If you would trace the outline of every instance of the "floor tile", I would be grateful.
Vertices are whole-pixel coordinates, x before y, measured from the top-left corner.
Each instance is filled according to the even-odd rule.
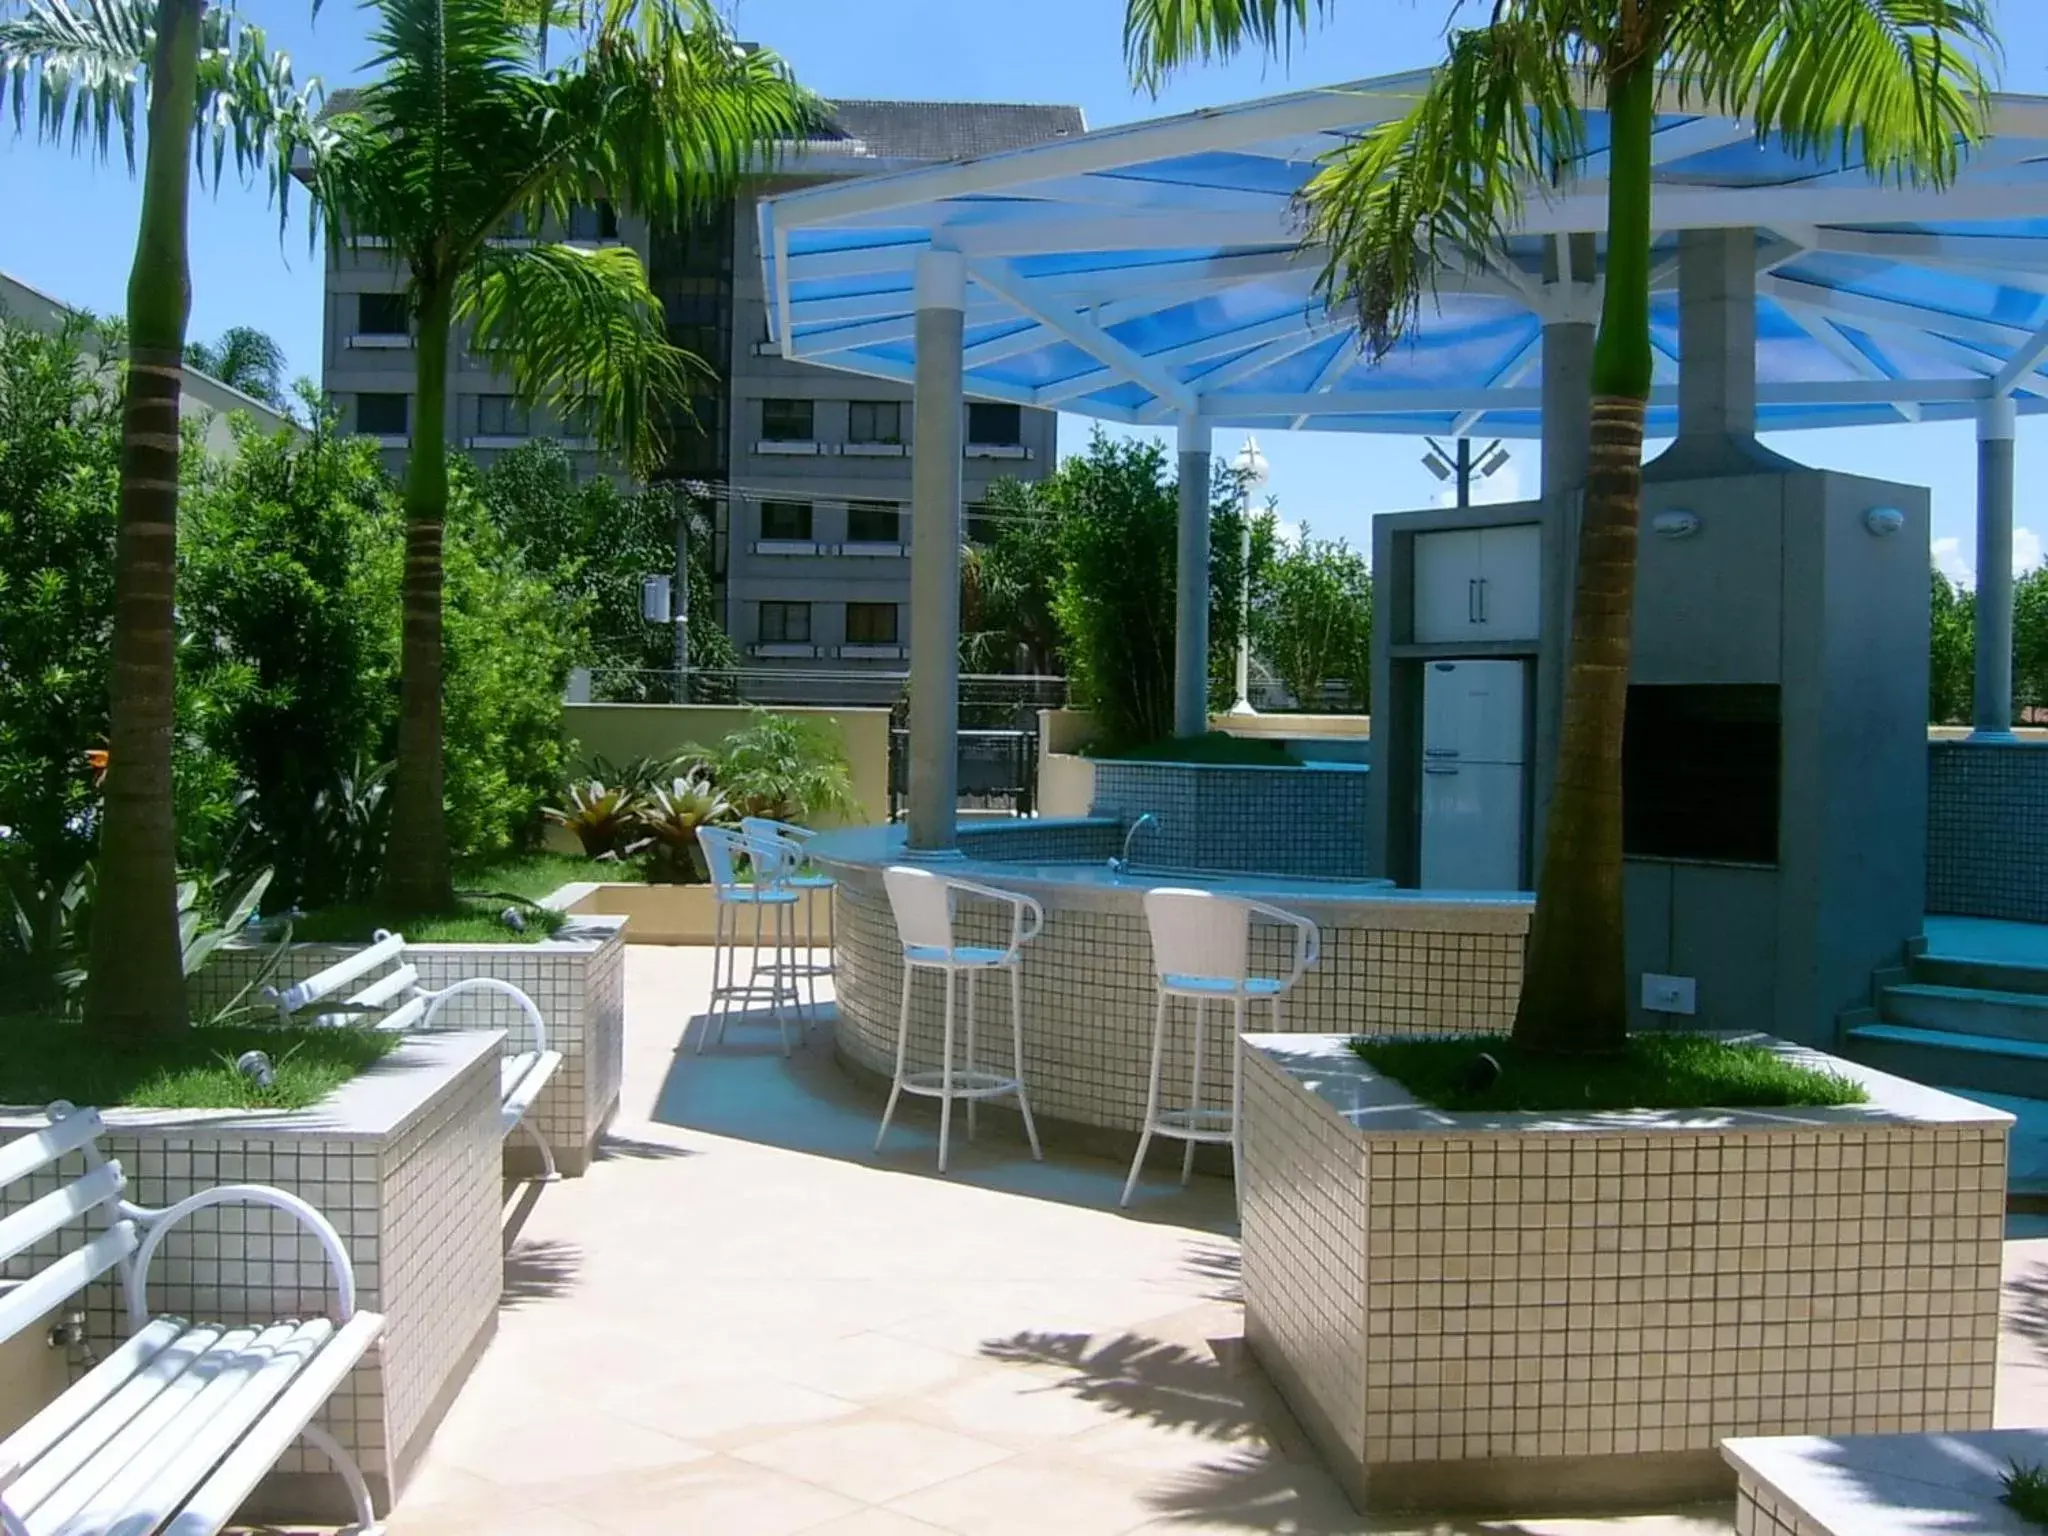
[[[735,1453],[747,1461],[796,1476],[867,1503],[884,1503],[921,1488],[1003,1460],[1012,1453],[1004,1447],[906,1419],[875,1417],[856,1422],[803,1429],[752,1444]]]

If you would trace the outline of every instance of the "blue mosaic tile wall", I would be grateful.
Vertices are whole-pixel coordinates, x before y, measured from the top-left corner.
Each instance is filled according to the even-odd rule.
[[[1929,747],[1927,911],[1934,913],[2048,924],[2048,744],[1935,741]]]
[[[1092,812],[1128,823],[1149,810],[1159,821],[1140,832],[1132,848],[1133,864],[1149,870],[1240,871],[1356,879],[1367,875],[1367,771],[1362,768],[1240,768],[1154,763],[1097,761]]]
[[[1102,862],[1119,852],[1122,828],[1110,823],[1050,822],[1043,823],[1022,819],[1006,819],[981,826],[967,821],[958,826],[957,838],[961,853],[969,857],[1019,862]]]

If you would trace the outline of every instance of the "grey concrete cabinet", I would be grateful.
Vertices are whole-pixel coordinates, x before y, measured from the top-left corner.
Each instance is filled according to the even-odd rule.
[[[1413,640],[1418,643],[1534,640],[1538,634],[1540,615],[1541,538],[1539,525],[1529,523],[1418,534],[1414,540],[1414,597]]]

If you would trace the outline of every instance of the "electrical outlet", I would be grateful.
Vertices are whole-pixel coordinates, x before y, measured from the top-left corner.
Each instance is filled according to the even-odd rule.
[[[1696,1012],[1696,978],[1644,972],[1640,989],[1642,1006],[1647,1011],[1690,1016]]]

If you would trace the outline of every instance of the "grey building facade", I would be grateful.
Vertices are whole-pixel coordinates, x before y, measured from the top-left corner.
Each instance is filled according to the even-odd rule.
[[[686,420],[676,422],[663,479],[693,483],[718,532],[713,561],[725,626],[746,666],[842,671],[902,671],[908,657],[911,393],[908,385],[788,362],[770,337],[755,202],[792,186],[981,155],[1084,132],[1079,108],[1010,104],[849,101],[833,105],[829,125],[717,216],[690,230],[657,234],[601,204],[574,210],[568,230],[546,232],[576,242],[629,244],[640,254],[665,311],[672,340],[707,363],[710,373]],[[326,276],[323,383],[348,429],[380,438],[391,470],[401,469],[412,429],[414,361],[398,265],[373,250],[329,254]],[[483,465],[533,436],[554,436],[574,453],[579,475],[613,470],[575,425],[520,408],[507,381],[463,344],[451,349],[447,439]],[[1055,462],[1057,413],[970,401],[963,426],[963,501],[969,515],[998,478],[1040,478]]]

